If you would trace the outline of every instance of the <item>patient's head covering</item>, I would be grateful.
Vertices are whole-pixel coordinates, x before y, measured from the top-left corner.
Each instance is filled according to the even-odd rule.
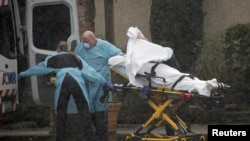
[[[143,33],[136,27],[130,27],[127,32],[127,36],[130,38],[134,38],[135,39],[139,37],[144,37]]]
[[[141,87],[142,87],[142,84],[135,79],[135,77],[143,65],[147,63],[152,61],[159,62],[165,61],[172,57],[173,51],[171,48],[163,47],[159,45],[145,40],[146,39],[144,39],[139,38],[143,36],[142,32],[136,27],[130,27],[127,32],[127,36],[129,37],[127,45],[126,59],[125,63],[126,67],[126,71],[128,75],[130,83],[136,86]]]

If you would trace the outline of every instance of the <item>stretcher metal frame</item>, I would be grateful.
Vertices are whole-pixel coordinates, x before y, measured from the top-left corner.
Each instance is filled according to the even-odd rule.
[[[195,141],[193,140],[200,141],[206,141],[206,134],[197,134],[190,130],[186,122],[179,117],[176,112],[181,105],[191,99],[195,94],[190,93],[181,91],[171,90],[167,88],[163,87],[156,88],[151,86],[149,94],[145,96],[145,100],[148,104],[154,111],[154,112],[145,123],[141,124],[141,127],[134,132],[126,136],[126,141],[136,141],[134,140],[148,141]],[[161,126],[169,126],[175,133],[175,135],[171,135],[154,133],[153,130]],[[116,67],[110,66],[111,71],[119,75],[128,80],[128,77],[124,73],[120,72]],[[141,89],[133,86],[116,86],[116,89],[123,89],[138,90]],[[149,77],[148,79],[149,86],[151,83]]]

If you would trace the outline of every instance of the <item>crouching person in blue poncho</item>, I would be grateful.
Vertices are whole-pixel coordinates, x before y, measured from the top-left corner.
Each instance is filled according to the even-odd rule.
[[[102,104],[106,104],[99,101],[102,95],[98,95],[97,91],[101,90],[104,85],[111,89],[115,89],[113,85],[110,81],[107,81],[98,73],[83,60],[75,54],[71,52],[68,52],[68,44],[64,41],[60,41],[57,48],[58,54],[53,56],[49,56],[45,58],[45,60],[34,66],[20,73],[18,77],[26,77],[36,75],[44,75],[50,73],[56,73],[56,80],[55,84],[56,88],[55,93],[55,100],[54,104],[56,111],[56,137],[56,141],[65,141],[67,110],[71,95],[75,102],[76,107],[81,119],[86,139],[89,141],[95,141],[96,139],[93,127],[92,128],[90,113],[92,112],[101,111]]]

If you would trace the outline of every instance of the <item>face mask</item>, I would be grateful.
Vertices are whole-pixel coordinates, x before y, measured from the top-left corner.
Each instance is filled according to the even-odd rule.
[[[89,47],[90,49],[90,44],[89,43],[85,43],[84,41],[83,46],[88,49]]]

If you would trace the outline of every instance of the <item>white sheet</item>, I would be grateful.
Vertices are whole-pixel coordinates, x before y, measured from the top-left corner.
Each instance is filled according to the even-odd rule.
[[[190,92],[209,97],[211,93],[211,89],[207,87],[213,85],[217,85],[217,80],[215,79],[206,81],[198,79],[198,78],[191,79],[190,77],[184,77],[183,80],[178,83],[174,88],[176,90],[181,90]],[[160,64],[155,68],[156,76],[163,77],[166,81],[166,87],[170,89],[171,89],[174,83],[183,75],[189,75],[186,73],[182,73],[175,69],[165,64]],[[125,64],[126,59],[126,55],[121,55],[123,56],[118,55],[120,56],[115,56],[109,59],[109,64],[119,70],[121,72],[126,74],[123,75],[127,75],[125,70],[126,68],[126,62]],[[155,63],[146,63],[141,67],[137,73],[137,74],[141,74],[144,75],[146,71],[147,73],[151,73],[151,69],[154,64]],[[141,77],[136,77],[133,79],[135,79],[137,83],[133,83],[133,81],[128,81],[132,84],[138,87],[147,85],[146,83],[146,79],[141,79]],[[158,87],[162,87],[164,83],[163,79],[159,78],[151,78],[153,86]],[[139,86],[135,84],[140,83],[140,86]]]
[[[127,75],[128,75],[130,83],[138,87],[143,87],[143,85],[136,80],[135,77],[138,72],[143,65],[151,61],[162,62],[160,61],[165,61],[171,58],[173,51],[171,48],[167,47],[163,47],[159,45],[150,42],[146,40],[141,39],[137,39],[138,34],[142,32],[138,28],[134,27],[131,27],[128,29],[127,36],[129,37],[127,47],[127,51],[126,55],[127,55],[125,63]]]
[[[127,36],[129,37],[127,47],[127,51],[126,55],[120,56],[116,56],[109,59],[109,64],[115,66],[120,66],[124,67],[130,83],[137,87],[142,87],[144,86],[143,82],[136,78],[136,75],[139,74],[151,73],[151,69],[154,63],[149,63],[153,61],[156,62],[161,62],[170,59],[173,54],[173,50],[168,47],[163,47],[143,39],[138,39],[143,35],[140,30],[136,27],[131,27],[128,29]],[[218,80],[214,79],[206,81],[196,78],[192,79],[189,77],[184,77],[173,89],[186,91],[191,92],[196,92],[202,95],[206,96],[210,96],[211,88],[207,86],[216,86]],[[174,68],[171,67],[165,64],[160,64],[155,68],[156,76],[165,78],[167,87],[171,89],[174,84],[181,76],[190,74],[180,72]],[[162,85],[163,83],[163,79],[153,78],[152,77],[152,81],[157,84]]]

